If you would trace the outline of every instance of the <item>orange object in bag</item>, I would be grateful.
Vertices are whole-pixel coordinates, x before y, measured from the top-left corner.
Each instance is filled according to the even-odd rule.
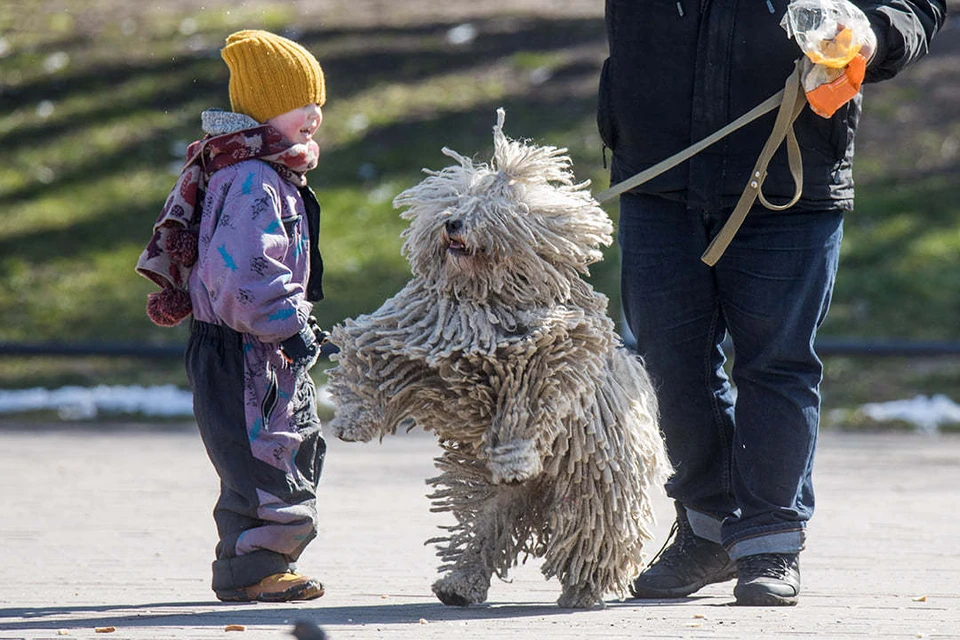
[[[854,56],[836,79],[819,85],[805,93],[811,109],[818,115],[825,118],[830,118],[843,105],[855,97],[861,88],[865,74],[866,66],[866,58],[859,53]]]
[[[862,47],[862,43],[854,42],[852,29],[838,24],[839,32],[831,38],[820,40],[815,49],[805,51],[805,55],[814,63],[833,68],[844,68],[859,52]]]

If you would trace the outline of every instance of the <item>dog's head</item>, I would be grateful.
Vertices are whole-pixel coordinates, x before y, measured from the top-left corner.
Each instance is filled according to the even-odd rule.
[[[441,294],[483,299],[493,296],[511,300],[555,300],[568,298],[571,280],[587,274],[589,265],[602,259],[601,247],[612,243],[612,222],[587,190],[589,182],[575,184],[567,150],[510,140],[503,133],[504,111],[500,108],[494,132],[494,155],[489,164],[478,164],[445,147],[442,152],[458,163],[438,171],[425,170],[429,177],[397,196],[393,205],[406,208],[401,217],[411,221],[404,235],[403,251],[416,275],[436,286]]]

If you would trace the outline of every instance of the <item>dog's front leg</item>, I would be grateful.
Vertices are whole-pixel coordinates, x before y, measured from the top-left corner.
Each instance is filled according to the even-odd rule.
[[[342,361],[339,365],[328,373],[329,381],[328,387],[336,407],[333,419],[327,427],[340,440],[366,442],[381,434],[384,426],[382,402],[375,386],[371,385],[362,367],[357,366],[354,361]]]
[[[340,440],[365,442],[395,431],[398,423],[405,417],[397,409],[400,405],[398,388],[415,386],[410,379],[417,377],[410,372],[410,367],[397,367],[394,363],[402,355],[386,352],[375,342],[361,341],[365,334],[356,324],[334,327],[331,340],[339,347],[339,353],[334,356],[337,366],[328,371],[328,388],[336,408],[334,416],[328,428]],[[384,371],[403,370],[408,375],[397,379],[386,375]]]
[[[491,427],[485,435],[485,452],[492,482],[496,484],[524,482],[540,475],[543,470],[543,460],[553,441],[562,430],[560,404],[555,378],[543,372],[539,356],[528,366],[505,377],[499,390],[497,410],[491,422]]]

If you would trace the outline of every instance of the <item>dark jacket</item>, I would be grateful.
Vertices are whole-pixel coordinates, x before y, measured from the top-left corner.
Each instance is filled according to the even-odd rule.
[[[599,96],[598,122],[603,143],[613,151],[611,183],[615,184],[706,137],[779,91],[802,53],[779,24],[787,5],[786,0],[606,0],[606,23],[610,54],[603,67]],[[775,115],[770,113],[636,190],[688,202],[691,207],[713,209],[734,205],[770,132]],[[854,135],[860,115],[860,95],[827,120],[805,108],[794,125],[803,156],[804,189],[799,208],[852,209]],[[867,71],[866,82],[887,79],[927,53],[930,40],[945,20],[945,0],[896,0],[888,2],[853,2],[865,11],[878,37],[878,49]],[[787,201],[795,192],[782,148],[771,162],[763,191],[772,203]]]

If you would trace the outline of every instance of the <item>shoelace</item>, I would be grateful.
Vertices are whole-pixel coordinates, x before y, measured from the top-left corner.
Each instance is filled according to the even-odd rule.
[[[675,520],[662,547],[647,565],[649,566],[659,562],[661,565],[670,566],[674,566],[679,562],[684,559],[687,544],[694,535],[688,523]]]

